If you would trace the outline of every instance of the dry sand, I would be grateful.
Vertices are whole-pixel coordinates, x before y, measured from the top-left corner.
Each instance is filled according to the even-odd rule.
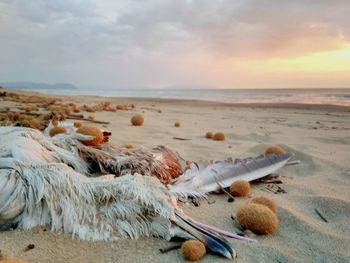
[[[209,205],[204,200],[199,207],[189,206],[184,207],[185,212],[199,221],[219,227],[229,231],[238,231],[237,226],[230,217],[235,214],[236,209],[247,202],[252,197],[262,195],[273,198],[279,207],[280,228],[276,234],[267,236],[257,236],[259,243],[253,244],[231,240],[238,253],[237,262],[350,262],[350,109],[344,107],[301,105],[233,105],[204,102],[150,99],[107,99],[115,104],[136,104],[134,111],[94,112],[96,119],[111,122],[104,128],[112,131],[111,142],[118,147],[129,143],[137,147],[152,147],[158,145],[164,145],[176,151],[186,160],[220,160],[228,157],[239,158],[260,154],[267,146],[276,144],[295,154],[294,158],[303,161],[300,165],[285,167],[278,172],[285,177],[281,186],[286,190],[287,194],[274,194],[267,191],[264,184],[255,184],[250,198],[237,198],[235,202],[229,204],[225,195],[211,195],[209,200],[217,202]],[[112,243],[75,241],[69,236],[37,229],[29,231],[18,230],[5,232],[0,232],[0,248],[5,255],[18,257],[29,262],[164,262],[184,262],[181,252],[177,250],[164,254],[159,253],[159,248],[169,246],[169,242],[157,239],[123,240]],[[220,142],[204,138],[206,131],[224,131],[227,140]],[[107,100],[105,98],[80,96],[67,99],[86,104]],[[136,113],[145,115],[145,124],[140,127],[130,126],[130,117]],[[214,255],[207,255],[201,262],[227,262],[229,261]],[[323,222],[315,212],[315,208],[320,209],[329,222]],[[24,248],[29,244],[35,244],[35,249],[24,252]],[[15,104],[1,101],[1,108]],[[173,136],[190,139],[185,141],[174,140]],[[174,127],[174,121],[180,121],[181,127]]]

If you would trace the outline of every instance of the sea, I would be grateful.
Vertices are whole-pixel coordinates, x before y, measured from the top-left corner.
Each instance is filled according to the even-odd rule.
[[[228,103],[289,103],[312,104],[325,104],[346,106],[350,106],[350,88],[339,88],[305,89],[219,89],[95,89],[89,89],[77,88],[79,89],[63,90],[41,89],[36,91],[45,93],[71,95],[83,95],[109,97],[132,98],[152,98],[173,99],[210,101]]]

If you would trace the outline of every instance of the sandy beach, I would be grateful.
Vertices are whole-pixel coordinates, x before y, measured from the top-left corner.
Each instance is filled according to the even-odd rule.
[[[131,144],[136,148],[142,147],[147,148],[163,145],[175,151],[186,161],[205,160],[221,160],[229,157],[238,158],[253,156],[263,153],[265,148],[271,145],[277,145],[294,154],[293,159],[300,160],[302,164],[285,167],[278,172],[283,182],[280,186],[288,193],[274,194],[266,189],[266,184],[253,184],[251,196],[247,198],[238,198],[232,203],[227,202],[227,195],[210,195],[210,204],[205,200],[197,207],[188,205],[184,206],[184,211],[196,220],[230,231],[238,231],[237,223],[231,219],[231,215],[235,215],[237,208],[248,202],[252,197],[263,195],[274,199],[278,205],[279,229],[276,234],[264,236],[254,236],[259,242],[253,244],[235,240],[230,240],[238,252],[237,262],[350,262],[350,190],[350,107],[325,105],[271,104],[230,104],[196,101],[148,99],[127,99],[80,96],[72,97],[59,97],[66,102],[72,101],[79,105],[86,104],[91,105],[101,102],[108,101],[115,105],[134,104],[135,108],[127,111],[83,113],[85,116],[94,115],[96,120],[109,122],[111,124],[92,124],[112,132],[111,143],[118,147],[123,147],[127,144]],[[112,243],[80,241],[71,237],[40,228],[28,231],[18,230],[0,232],[0,249],[5,255],[19,258],[28,262],[153,262],[185,262],[180,250],[175,250],[161,255],[159,248],[167,247],[170,243],[160,239],[121,240]],[[207,131],[215,132],[222,131],[226,136],[226,141],[215,141],[204,138]],[[130,118],[138,112],[146,118],[143,126],[135,127],[130,124]],[[209,253],[201,262],[228,262],[228,260]],[[0,99],[1,111],[7,108],[15,109],[20,103]],[[323,221],[314,210],[320,210],[329,223]],[[25,252],[27,244],[34,244],[35,248]],[[176,121],[180,122],[180,127],[173,127]],[[179,140],[173,137],[185,139]]]

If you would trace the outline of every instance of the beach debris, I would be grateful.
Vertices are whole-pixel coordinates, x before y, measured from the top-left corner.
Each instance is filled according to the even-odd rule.
[[[180,121],[179,123],[178,121],[174,123],[174,127],[180,127]]]
[[[282,148],[278,146],[272,146],[268,147],[265,151],[265,155],[270,155],[274,154],[276,155],[280,155],[285,153],[285,150]]]
[[[275,175],[271,174],[266,176],[253,181],[253,183],[271,184],[281,184],[284,182],[278,178],[280,178],[282,177],[277,174]]]
[[[218,132],[213,135],[213,140],[218,141],[224,141],[225,139],[225,134],[222,132]]]
[[[179,137],[174,137],[172,138],[176,140],[185,141],[189,140],[191,139]]]
[[[142,126],[144,122],[144,117],[142,115],[138,114],[139,115],[134,115],[131,119],[131,124],[134,126]]]
[[[219,187],[220,188],[216,191],[220,191],[220,193],[225,193],[229,197],[227,201],[230,202],[234,202],[235,200],[234,196],[228,191],[226,191],[224,187],[217,181],[218,182],[216,182]]]
[[[95,120],[95,116],[93,115],[89,115],[88,118],[88,120],[92,121],[90,120]]]
[[[82,126],[83,124],[81,122],[75,121],[74,123],[74,127],[77,128],[83,127]]]
[[[185,258],[186,259],[190,261],[197,261],[201,259],[205,256],[206,252],[206,249],[203,243],[197,240],[188,240],[184,242],[181,247],[182,252]]]
[[[324,216],[319,209],[316,208],[314,209],[317,214],[324,222],[329,223],[329,222]]]
[[[207,132],[205,136],[207,139],[212,139],[213,137],[213,133],[211,132]]]
[[[168,186],[172,194],[176,196],[180,196],[184,198],[191,196],[200,198],[201,197],[205,197],[207,193],[218,190],[218,183],[224,188],[229,187],[234,182],[240,180],[245,180],[249,182],[263,177],[275,172],[284,166],[293,155],[286,153],[281,155],[273,155],[265,156],[261,155],[254,158],[249,158],[241,160],[237,159],[234,161],[230,159],[223,161],[208,164],[204,162],[199,162],[191,163],[189,168],[185,170],[184,174]]]
[[[165,248],[160,248],[159,251],[164,254],[165,253],[169,252],[173,250],[181,248],[182,244],[178,243],[180,244],[174,244]]]
[[[270,210],[276,214],[277,212],[277,206],[275,202],[275,201],[270,198],[262,196],[257,196],[259,197],[254,197],[250,202],[250,203],[254,203],[264,205],[270,209]]]
[[[35,248],[35,245],[33,244],[29,244],[29,246],[28,244],[24,250],[26,252]]]
[[[275,194],[284,194],[288,192],[286,191],[281,187],[276,184],[270,184],[266,185],[265,189]]]
[[[131,144],[126,144],[124,147],[124,148],[129,149],[131,149],[135,147]]]
[[[287,162],[286,166],[287,165],[294,165],[301,164],[301,161],[299,160],[295,160]]]
[[[51,137],[52,137],[58,134],[62,133],[66,133],[67,131],[67,129],[63,127],[59,126],[57,126],[53,127],[51,130],[50,128],[49,135]]]
[[[251,190],[250,183],[244,180],[239,180],[234,182],[230,185],[229,190],[230,194],[237,197],[243,197],[248,196]]]
[[[91,146],[95,146],[99,145],[104,141],[104,137],[102,132],[99,128],[88,126],[83,126],[79,128],[78,128],[76,132],[84,135],[93,136],[93,139],[91,140],[85,140],[81,141],[84,145]]]
[[[243,228],[248,229],[252,231],[257,234],[273,234],[278,229],[279,221],[275,213],[273,213],[271,209],[264,205],[253,203],[249,203],[238,209],[236,216],[238,222]]]

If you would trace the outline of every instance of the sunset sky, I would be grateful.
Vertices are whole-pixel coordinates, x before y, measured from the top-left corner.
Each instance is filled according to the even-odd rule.
[[[73,83],[80,87],[97,88],[149,88],[184,87],[251,88],[350,87],[350,0],[297,0],[293,1],[273,0],[197,0],[120,1],[110,0],[91,1],[87,0],[0,0],[0,82],[10,81],[63,82]]]

